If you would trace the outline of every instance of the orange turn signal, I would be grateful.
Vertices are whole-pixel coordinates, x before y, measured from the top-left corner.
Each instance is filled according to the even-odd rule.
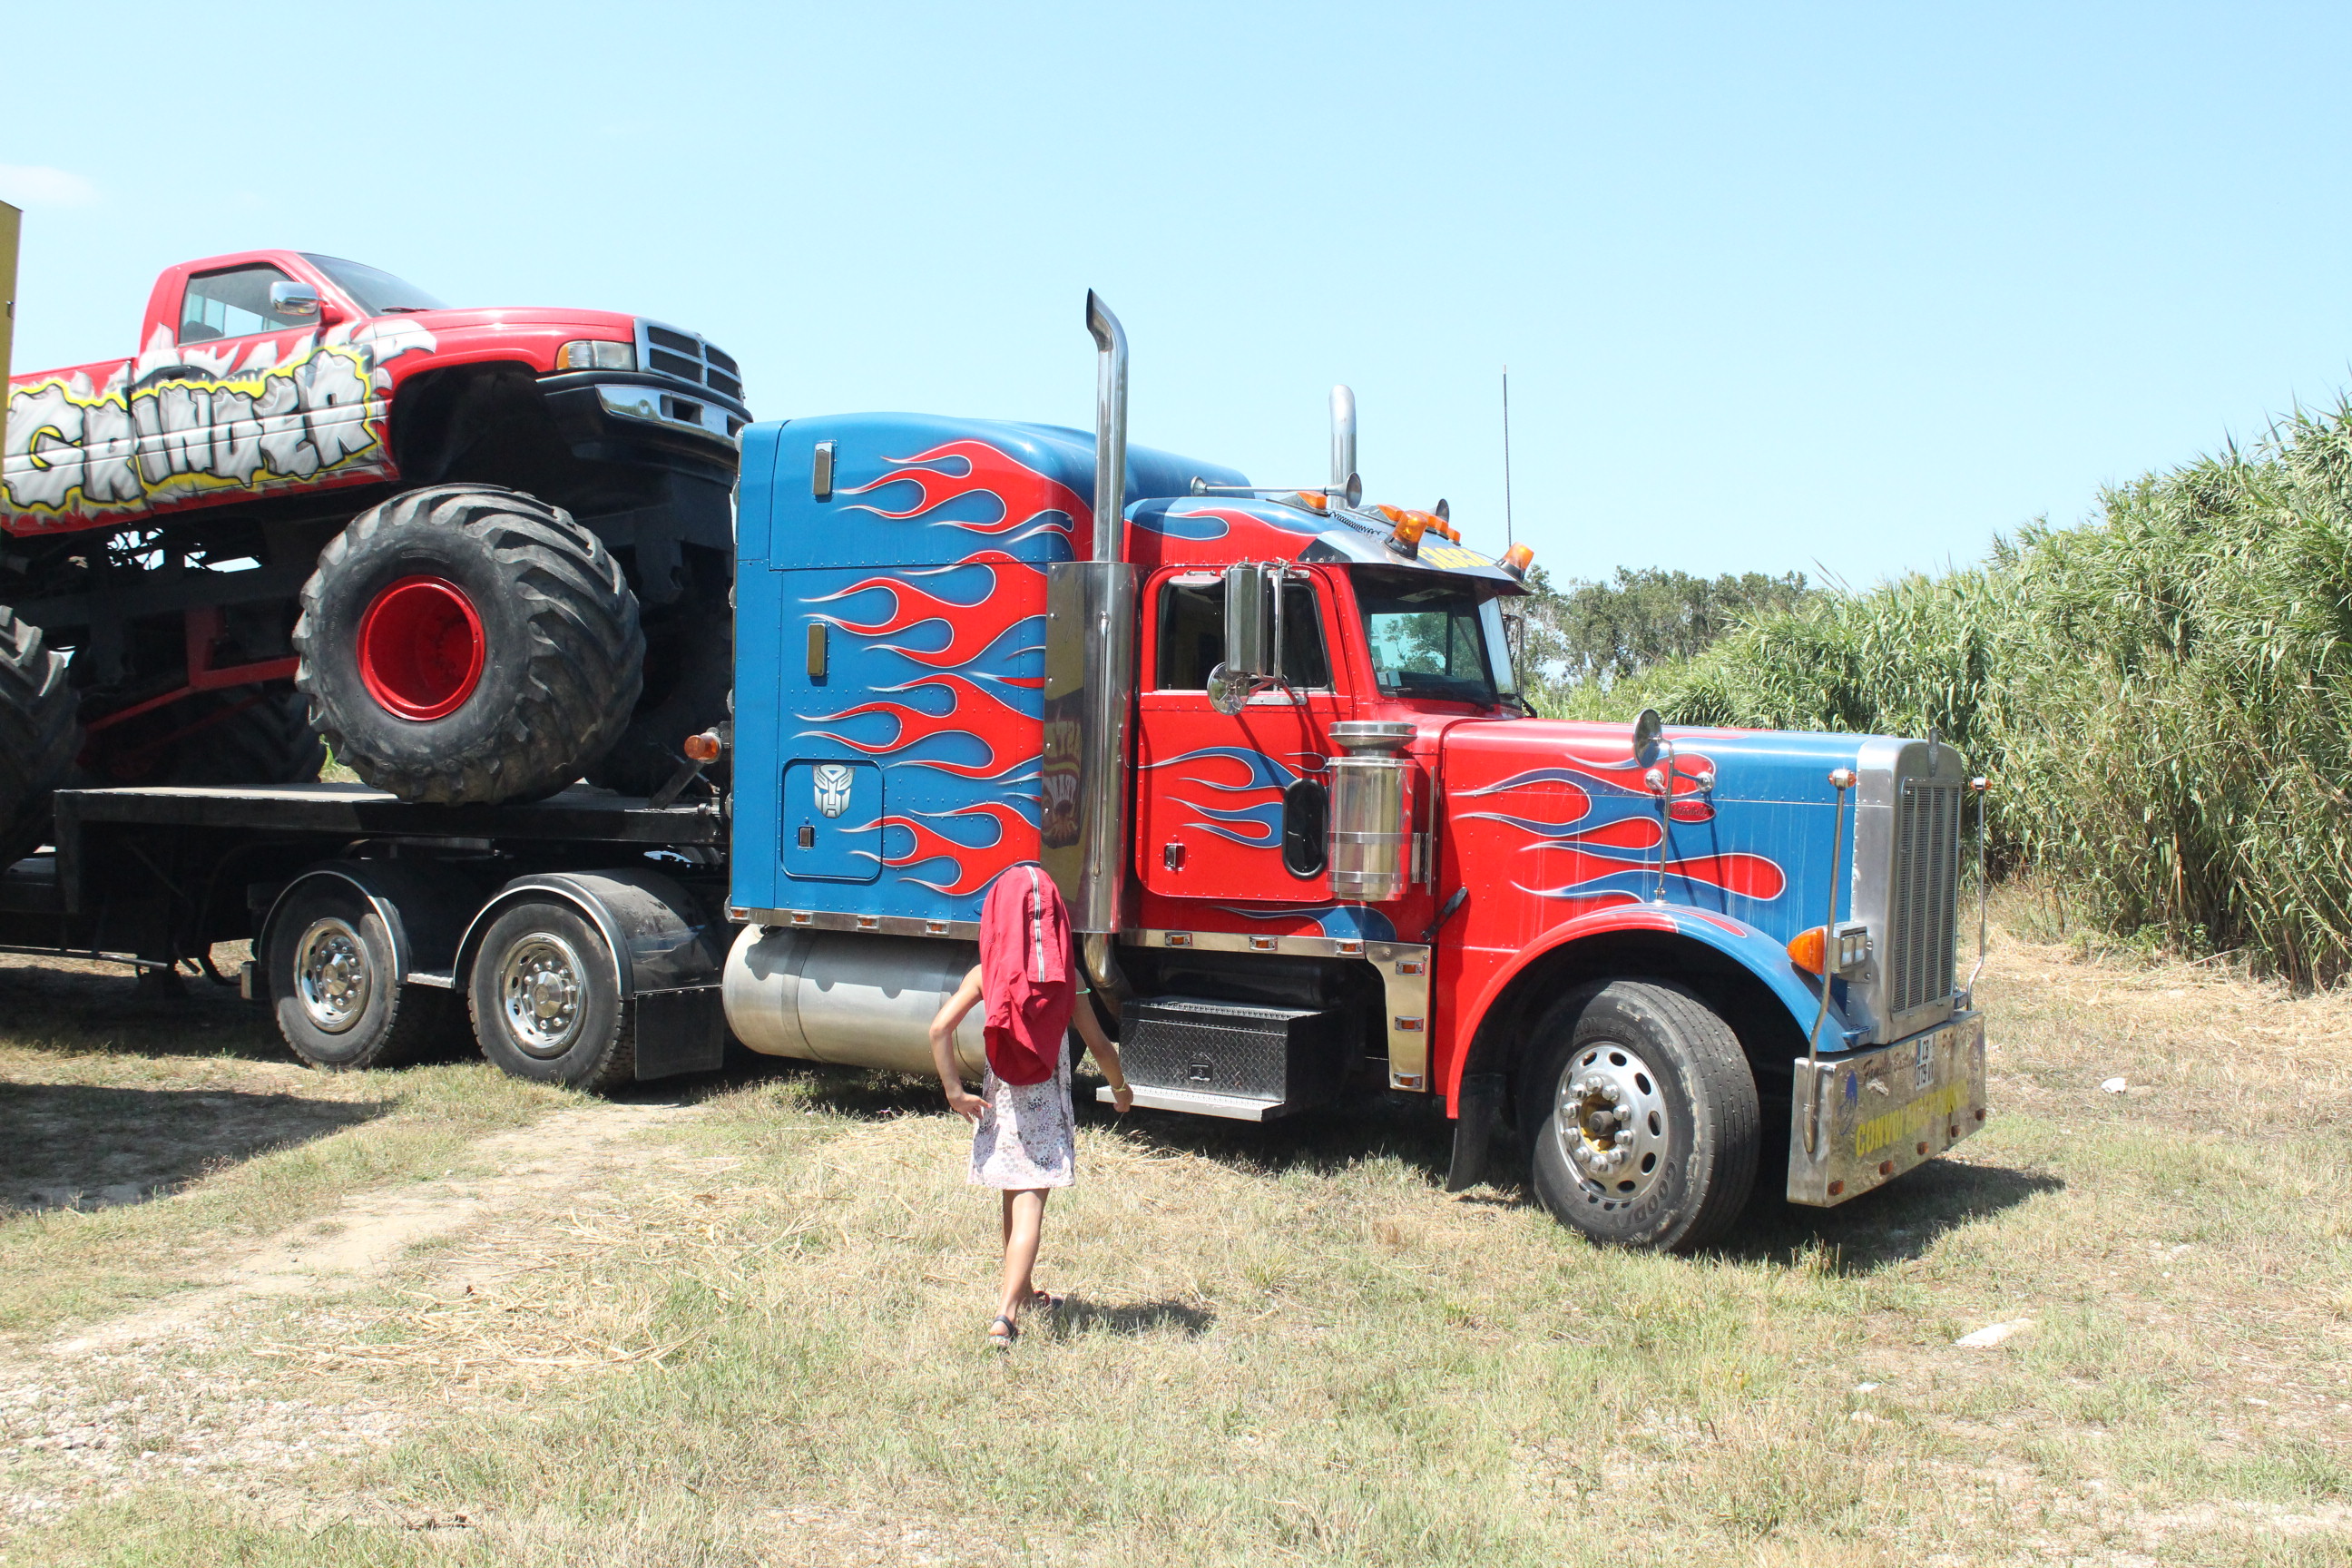
[[[1815,927],[1801,931],[1786,944],[1786,950],[1792,963],[1801,970],[1818,977],[1823,974],[1826,965],[1827,931],[1825,927]]]
[[[1300,504],[1319,511],[1328,510],[1328,498],[1320,492],[1303,490],[1296,494],[1292,499]]]
[[[720,739],[715,731],[708,731],[687,737],[681,747],[686,757],[696,762],[708,763],[717,760],[720,753],[721,746]]]

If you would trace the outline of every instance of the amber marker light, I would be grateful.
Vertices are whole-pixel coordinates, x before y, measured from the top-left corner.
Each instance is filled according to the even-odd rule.
[[[1792,963],[1802,971],[1819,977],[1823,974],[1826,964],[1826,928],[1817,926],[1800,932],[1786,944],[1786,950]]]
[[[1523,543],[1515,543],[1507,550],[1499,563],[1503,568],[1516,577],[1524,578],[1526,573],[1532,563],[1533,552],[1530,547]]]
[[[685,756],[690,760],[707,763],[717,760],[720,753],[721,746],[720,738],[715,731],[707,731],[689,736],[684,741],[682,748]]]

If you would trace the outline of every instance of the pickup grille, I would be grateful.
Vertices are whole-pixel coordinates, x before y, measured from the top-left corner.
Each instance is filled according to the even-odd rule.
[[[700,337],[647,322],[642,322],[646,368],[740,401],[744,394],[738,362]]]
[[[1953,988],[1956,895],[1961,789],[1956,785],[1938,785],[1904,778],[1895,805],[1894,851],[1885,963],[1888,1008],[1896,1016],[1950,995]]]

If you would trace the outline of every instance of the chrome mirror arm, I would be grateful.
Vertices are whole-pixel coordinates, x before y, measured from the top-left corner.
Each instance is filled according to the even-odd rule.
[[[1978,796],[1979,814],[1976,853],[1979,900],[1977,960],[1962,993],[1972,1006],[1974,987],[1985,965],[1988,951],[1988,887],[1986,878],[1986,845],[1987,832],[1986,811],[1990,784],[1989,777],[1979,776],[1969,779],[1968,788]]]

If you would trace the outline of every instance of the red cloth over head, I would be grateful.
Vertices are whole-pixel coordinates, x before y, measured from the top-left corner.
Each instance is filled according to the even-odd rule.
[[[1031,1085],[1047,1080],[1057,1071],[1075,1005],[1072,941],[1066,907],[1055,883],[1034,863],[1013,866],[998,878],[984,900],[979,928],[985,1009],[983,1029],[987,1060],[998,1079],[1011,1085]]]

